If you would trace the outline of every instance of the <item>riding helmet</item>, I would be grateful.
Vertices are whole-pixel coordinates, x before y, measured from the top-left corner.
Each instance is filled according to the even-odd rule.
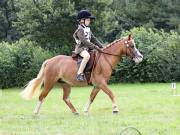
[[[78,12],[77,19],[79,22],[81,19],[85,19],[90,18],[91,19],[95,19],[95,17],[91,15],[91,13],[87,10],[82,10]]]

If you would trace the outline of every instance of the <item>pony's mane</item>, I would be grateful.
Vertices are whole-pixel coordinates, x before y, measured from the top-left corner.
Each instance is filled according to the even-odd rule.
[[[120,41],[127,38],[128,37],[123,37],[119,39],[118,39],[107,45],[102,49],[105,49],[111,47],[111,46]]]

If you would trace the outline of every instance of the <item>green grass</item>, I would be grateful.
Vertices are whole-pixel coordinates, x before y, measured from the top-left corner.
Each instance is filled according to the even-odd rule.
[[[65,104],[62,99],[62,90],[57,87],[53,89],[47,97],[41,109],[38,117],[34,117],[32,113],[37,102],[37,98],[29,101],[25,101],[19,97],[19,89],[13,89],[3,90],[3,91],[0,97],[0,135],[119,135],[121,130],[129,126],[135,127],[144,135],[180,135],[180,97],[172,95],[170,87],[170,84],[164,84],[155,83],[151,84],[125,84],[111,85],[110,87],[113,91],[117,98],[118,104],[120,112],[117,116],[112,114],[111,102],[109,98],[102,92],[99,93],[91,107],[90,114],[89,116],[83,115],[83,108],[88,98],[91,91],[92,87],[75,88],[72,89],[71,98],[72,102],[80,114],[79,116],[75,116],[70,112],[68,107]],[[178,83],[178,89],[180,95],[180,83]]]

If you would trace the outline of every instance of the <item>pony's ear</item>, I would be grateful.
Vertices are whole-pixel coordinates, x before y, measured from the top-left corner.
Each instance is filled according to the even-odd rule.
[[[132,37],[130,33],[128,36],[128,40],[131,40],[131,36]]]

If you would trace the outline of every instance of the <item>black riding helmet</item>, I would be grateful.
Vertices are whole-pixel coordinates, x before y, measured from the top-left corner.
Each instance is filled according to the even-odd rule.
[[[82,10],[78,12],[77,19],[79,22],[81,19],[85,19],[90,18],[91,19],[95,19],[95,17],[91,15],[91,13],[87,10]]]

